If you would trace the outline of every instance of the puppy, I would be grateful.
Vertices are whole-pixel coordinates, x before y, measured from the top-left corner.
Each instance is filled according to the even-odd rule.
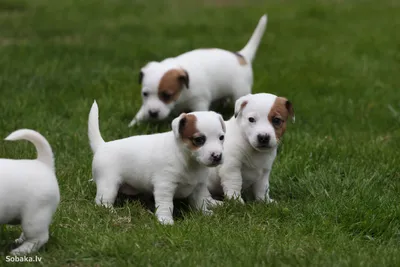
[[[149,62],[146,66],[142,68],[139,77],[139,83],[142,84],[142,97],[143,103],[140,109],[128,126],[132,126],[141,121],[150,119],[157,120],[165,119],[169,115],[172,110],[179,112],[187,110],[198,111],[208,111],[211,103],[215,100],[226,98],[235,100],[244,95],[251,93],[253,81],[252,62],[256,54],[257,49],[266,27],[267,17],[265,14],[260,20],[254,32],[249,41],[243,49],[238,52],[232,52],[220,49],[199,49],[188,52],[173,58],[168,58],[160,62]]]
[[[21,235],[15,242],[21,246],[11,251],[11,254],[18,255],[22,255],[35,252],[48,241],[49,235],[49,227],[60,200],[59,188],[56,177],[52,150],[46,139],[38,133],[32,130],[22,129],[12,133],[5,139],[10,141],[19,140],[27,140],[31,142],[35,145],[38,156],[36,160],[26,160],[0,159],[0,224],[21,224],[23,231]]]
[[[241,192],[245,191],[250,193],[250,197],[255,199],[269,202],[273,201],[269,196],[269,178],[272,166],[277,153],[277,147],[285,131],[288,118],[291,117],[294,123],[294,110],[292,104],[286,98],[280,97],[271,94],[262,93],[258,94],[249,94],[238,99],[235,104],[235,116],[225,123],[227,129],[224,154],[225,159],[223,164],[211,170],[208,182],[208,188],[213,196],[220,196],[223,194],[229,198],[238,198],[242,203]]]
[[[156,206],[156,215],[161,224],[173,224],[173,198],[188,198],[190,205],[196,209],[200,209],[205,213],[211,213],[206,204],[213,205],[219,203],[212,199],[207,189],[207,179],[209,168],[221,164],[223,159],[223,146],[225,130],[225,125],[221,115],[214,112],[196,112],[187,114],[183,113],[172,121],[172,131],[157,134],[136,136],[108,142],[104,141],[100,134],[98,120],[98,108],[95,101],[89,115],[89,126],[88,133],[92,150],[94,154],[93,165],[93,178],[97,185],[96,203],[108,207],[112,206],[119,190],[124,194],[133,195],[140,193],[153,193]]]

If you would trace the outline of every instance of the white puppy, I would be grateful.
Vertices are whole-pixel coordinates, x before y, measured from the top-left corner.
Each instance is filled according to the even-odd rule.
[[[225,123],[227,129],[224,153],[224,163],[216,168],[211,170],[208,182],[208,188],[212,195],[219,196],[224,194],[227,198],[238,198],[242,203],[241,192],[250,192],[256,200],[261,200],[271,202],[269,195],[269,177],[274,160],[277,154],[277,147],[285,131],[287,121],[290,116],[294,122],[294,112],[292,104],[286,98],[280,97],[271,94],[261,93],[259,94],[249,94],[238,99],[235,104],[235,116]]]
[[[149,119],[154,119],[161,120],[166,118],[170,113],[173,110],[179,113],[186,110],[199,111],[208,111],[211,103],[216,100],[226,98],[235,100],[244,95],[251,93],[253,82],[252,62],[254,58],[261,39],[265,30],[268,16],[264,15],[260,20],[251,38],[244,48],[238,52],[232,52],[221,49],[199,49],[188,52],[173,58],[168,58],[160,62],[152,61],[142,68],[139,77],[139,81],[142,85],[142,95],[143,103],[139,111],[129,125],[132,126],[141,121]]]
[[[59,189],[55,173],[53,154],[50,146],[46,139],[38,133],[32,130],[22,129],[12,133],[6,139],[11,141],[24,139],[30,141],[35,145],[38,155],[37,159],[33,160],[23,159],[25,160],[0,159],[0,224],[21,224],[23,231],[22,235],[15,242],[21,245],[10,252],[15,255],[20,255],[35,252],[48,241],[49,235],[49,226],[59,203],[60,198]]]
[[[98,205],[102,204],[108,207],[112,206],[119,190],[124,194],[133,195],[140,193],[149,193],[154,195],[156,209],[156,215],[159,221],[164,224],[173,224],[172,210],[173,210],[173,198],[189,198],[189,205],[206,213],[212,213],[208,209],[206,204],[218,204],[211,197],[207,189],[208,167],[216,166],[222,162],[222,158],[225,126],[222,116],[214,112],[196,112],[187,114],[183,113],[172,122],[172,131],[149,135],[143,135],[107,142],[102,139],[99,129],[98,118],[98,108],[95,101],[89,115],[89,127],[88,131],[91,147],[94,153],[93,166],[93,177],[97,187],[96,201]]]

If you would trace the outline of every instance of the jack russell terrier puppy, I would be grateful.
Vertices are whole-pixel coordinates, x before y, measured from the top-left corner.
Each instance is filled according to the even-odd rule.
[[[238,99],[235,104],[235,115],[226,124],[227,132],[224,147],[224,163],[216,168],[212,168],[208,181],[208,189],[213,196],[219,196],[224,195],[229,198],[238,198],[242,203],[241,192],[251,193],[254,199],[270,202],[274,201],[269,196],[269,178],[272,166],[277,153],[277,147],[286,129],[286,124],[289,117],[291,116],[293,123],[295,118],[292,103],[285,98],[279,97],[271,94],[262,93],[258,94],[249,94]]]
[[[55,173],[54,159],[51,147],[45,138],[34,130],[22,129],[12,133],[4,140],[27,140],[31,142],[35,145],[38,156],[36,160],[28,160],[0,159],[0,224],[21,224],[23,231],[21,235],[15,242],[20,246],[10,252],[14,255],[22,255],[35,252],[48,241],[49,235],[49,227],[60,200],[60,196],[58,184]]]
[[[244,48],[238,52],[232,52],[221,49],[199,49],[188,52],[173,58],[168,58],[160,62],[152,61],[142,68],[139,77],[139,83],[142,84],[142,97],[143,103],[140,109],[129,125],[130,127],[141,121],[150,119],[157,120],[163,120],[174,110],[179,113],[186,110],[199,111],[208,111],[212,102],[216,100],[226,98],[235,100],[242,96],[251,93],[253,82],[252,62],[255,56],[258,47],[265,30],[267,22],[267,15],[261,16],[261,18],[253,34]]]
[[[217,205],[218,201],[213,200],[207,188],[207,180],[209,168],[221,164],[223,160],[223,146],[225,131],[225,125],[221,115],[214,112],[203,112],[183,113],[172,121],[172,131],[156,134],[135,136],[123,139],[105,142],[100,133],[98,119],[98,107],[95,101],[89,115],[88,133],[91,147],[94,154],[92,169],[93,173],[93,179],[96,183],[97,191],[95,200],[97,204],[112,207],[118,192],[128,195],[135,195],[139,193],[149,193],[154,195],[157,219],[163,224],[173,224],[173,198],[188,198],[191,206],[196,209],[200,209],[207,214],[211,214],[208,206]]]

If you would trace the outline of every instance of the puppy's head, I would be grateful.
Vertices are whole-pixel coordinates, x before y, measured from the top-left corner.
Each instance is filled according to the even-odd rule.
[[[277,147],[286,129],[287,120],[290,118],[295,119],[293,106],[286,98],[280,97],[271,94],[261,93],[259,94],[249,94],[238,99],[235,104],[235,118],[244,136],[248,141],[252,147],[258,151],[263,151]]]
[[[183,113],[172,121],[172,128],[175,136],[190,153],[193,158],[199,163],[210,167],[220,165],[223,161],[223,149],[224,137],[226,129],[222,116],[214,112],[210,111],[211,112],[201,112]]]
[[[142,98],[143,102],[142,106],[144,110],[145,118],[149,119],[160,120],[164,119],[169,115],[182,91],[189,89],[189,75],[185,70],[179,67],[171,68],[172,67],[167,67],[163,64],[156,62],[151,62],[141,69],[139,76],[139,83],[142,84]]]

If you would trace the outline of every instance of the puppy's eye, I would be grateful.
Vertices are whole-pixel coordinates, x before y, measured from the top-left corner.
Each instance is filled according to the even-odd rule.
[[[272,120],[272,124],[275,126],[280,126],[282,124],[283,120],[277,117],[273,117]]]
[[[162,92],[161,95],[162,98],[167,101],[171,99],[172,95],[168,93],[164,92]]]
[[[250,123],[254,123],[256,121],[255,118],[251,117],[248,118],[248,119]]]
[[[148,92],[144,92],[142,93],[143,97],[147,97],[148,96]]]
[[[206,140],[206,137],[204,136],[198,136],[200,137],[196,137],[192,139],[193,146],[194,145],[196,146],[199,147],[205,144]]]
[[[224,139],[224,135],[221,135],[219,138],[220,141],[223,141]]]

